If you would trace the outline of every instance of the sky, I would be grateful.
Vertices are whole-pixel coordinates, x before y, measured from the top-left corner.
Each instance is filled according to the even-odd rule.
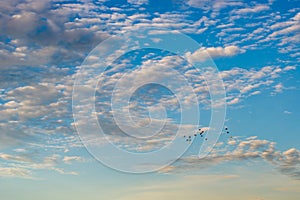
[[[235,0],[165,0],[160,2],[151,0],[80,0],[76,1],[24,0],[0,1],[0,198],[18,200],[58,199],[93,200],[111,199],[122,200],[148,199],[175,200],[184,199],[229,200],[298,200],[300,196],[300,138],[298,125],[300,117],[300,66],[300,0],[290,0],[241,1]],[[199,133],[199,128],[204,131],[203,138]],[[185,141],[190,135],[192,141]]]

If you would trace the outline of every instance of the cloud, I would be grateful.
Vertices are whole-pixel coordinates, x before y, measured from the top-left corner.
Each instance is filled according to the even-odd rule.
[[[280,151],[275,148],[276,143],[271,141],[257,139],[257,137],[250,137],[243,140],[238,138],[237,136],[232,139],[228,140],[227,144],[225,143],[214,148],[210,154],[204,158],[200,159],[196,155],[194,156],[183,157],[176,163],[161,171],[164,172],[173,173],[189,170],[197,169],[232,161],[243,161],[257,159],[261,159],[271,164],[281,172],[295,179],[300,179],[300,151],[295,148],[291,148],[285,151]]]
[[[7,39],[1,46],[1,50],[0,61],[2,66],[14,66],[50,64],[58,65],[63,63],[69,66],[73,66],[80,63],[91,49],[108,37],[122,31],[137,29],[143,27],[152,27],[165,28],[179,30],[184,33],[195,34],[202,34],[205,32],[215,32],[215,26],[221,27],[225,24],[232,24],[232,27],[220,32],[216,32],[217,37],[225,33],[222,38],[222,46],[239,46],[239,49],[247,49],[243,46],[249,47],[249,42],[245,44],[249,39],[252,45],[251,48],[261,48],[256,44],[258,39],[263,41],[265,34],[270,30],[266,27],[277,20],[267,20],[264,24],[260,23],[262,31],[251,36],[252,27],[245,27],[242,31],[232,18],[237,16],[224,16],[220,10],[224,9],[228,9],[242,13],[261,11],[267,9],[268,5],[255,5],[252,7],[247,7],[246,3],[234,0],[221,1],[217,0],[213,1],[191,0],[187,2],[188,5],[208,11],[200,19],[190,18],[198,13],[196,11],[176,10],[163,13],[150,13],[146,11],[143,14],[137,13],[132,14],[131,10],[133,5],[147,3],[147,1],[130,1],[121,8],[116,7],[109,7],[104,3],[96,4],[92,2],[73,2],[72,4],[63,2],[52,2],[48,0],[39,1],[33,0],[24,1],[18,0],[10,2],[1,2],[1,6],[3,15],[0,21],[0,34]],[[291,45],[291,42],[297,42],[297,36],[283,38],[281,43]],[[299,17],[297,14],[289,20],[297,21]],[[275,33],[276,38],[282,37],[281,33]],[[297,24],[294,28],[288,28],[285,33],[291,29],[297,28]],[[218,55],[225,53],[213,51]],[[225,56],[231,56],[229,51]],[[100,6],[101,13],[97,12]],[[230,35],[226,33],[230,30]],[[296,51],[294,48],[290,51]],[[220,18],[215,17],[220,15]]]
[[[275,88],[274,92],[279,93],[281,93],[283,91],[284,87],[282,83],[278,83],[278,84],[274,86],[274,90]]]
[[[37,157],[35,158],[29,159],[29,156],[35,157],[33,155],[29,155],[25,154],[16,155],[1,153],[0,156],[0,177],[28,178],[33,179],[37,179],[37,173],[42,170],[54,171],[60,174],[78,175],[78,173],[74,171],[65,171],[62,167],[64,163],[66,164],[70,164],[75,161],[82,162],[83,158],[76,156],[66,156],[62,158],[62,156],[58,154],[54,154],[41,158]]]
[[[193,62],[197,62],[202,61],[208,59],[207,56],[208,58],[207,54],[213,58],[222,57],[231,57],[238,54],[245,52],[245,51],[236,46],[232,45],[233,46],[219,47],[210,47],[204,48],[204,47],[199,49],[194,52],[190,52],[186,53],[186,56],[189,61]]]
[[[52,151],[63,151],[67,148],[72,150],[64,153],[71,153],[73,148],[82,147],[80,141],[73,137],[73,126],[70,106],[73,80],[73,74],[85,55],[96,45],[111,35],[126,30],[132,30],[142,27],[158,27],[174,29],[190,34],[215,33],[215,25],[224,30],[224,39],[214,47],[203,48],[189,54],[191,59],[201,59],[203,51],[207,51],[213,58],[222,57],[232,57],[245,51],[243,42],[255,43],[261,37],[269,36],[270,41],[281,41],[281,45],[291,45],[298,40],[299,13],[295,13],[287,20],[282,16],[281,22],[277,22],[275,16],[261,24],[245,24],[243,30],[238,27],[235,16],[225,16],[220,19],[216,18],[220,10],[234,6],[238,6],[237,13],[247,17],[246,13],[253,13],[266,10],[268,6],[258,5],[245,9],[246,4],[239,1],[203,1],[191,0],[187,3],[194,7],[214,11],[201,17],[193,18],[199,11],[167,11],[163,13],[157,12],[153,13],[143,12],[143,14],[132,12],[132,8],[123,5],[122,8],[108,7],[103,4],[95,4],[89,1],[80,1],[71,3],[60,1],[14,0],[0,2],[1,17],[0,22],[0,33],[3,40],[0,44],[0,83],[3,89],[0,93],[0,150],[22,145],[27,142],[31,144],[30,148],[45,149]],[[270,88],[276,92],[280,92],[286,88],[275,80],[283,73],[296,69],[292,64],[284,68],[270,66],[259,69],[249,69],[235,68],[221,72],[228,95],[227,99],[228,105],[236,105],[249,96],[258,94],[265,88]],[[69,173],[56,166],[61,162],[67,164],[81,159],[72,155],[48,157],[40,160],[41,165],[33,165],[28,157],[6,153],[1,153],[1,159],[8,163],[19,162],[18,166],[26,161],[28,169],[20,167],[3,168],[3,174],[15,174],[19,172],[25,176],[31,176],[31,169],[43,169],[47,167],[60,173]],[[153,62],[144,62],[140,70],[135,70],[130,78],[138,83],[151,76],[155,80],[161,80],[168,73],[169,67],[175,62],[182,63],[170,56]],[[194,89],[202,103],[207,103],[209,93],[203,77],[188,67],[181,72],[190,80],[197,80],[193,82]],[[169,106],[170,110],[175,111],[178,103],[175,98],[169,96],[163,98],[159,101],[146,101],[154,114],[164,106]],[[148,151],[162,142],[166,143],[170,140],[169,133],[176,129],[169,125],[166,136],[159,138],[155,138],[137,149],[143,151]],[[144,117],[145,111],[140,104],[131,104],[141,111],[135,113],[141,124],[146,124],[148,118]],[[243,39],[242,31],[247,32],[260,25],[253,33],[253,38]],[[107,87],[121,75],[117,73],[113,76],[108,75]],[[182,96],[186,105],[192,102],[192,98],[182,91]],[[148,1],[128,1],[133,4],[144,4]],[[106,117],[107,113],[98,109],[98,114]],[[287,52],[297,51],[297,48],[285,48]],[[49,135],[57,137],[66,139],[49,139]],[[47,140],[42,143],[36,142],[37,138]],[[119,142],[125,138],[117,137],[114,142]],[[126,87],[131,85],[131,81],[123,83]],[[187,87],[178,87],[178,90],[185,91]],[[90,141],[100,145],[102,141]],[[136,149],[135,143],[129,148]],[[252,48],[264,48],[260,45]],[[157,118],[157,125],[161,122]]]
[[[78,156],[65,156],[63,159],[64,163],[69,164],[73,164],[71,163],[75,161],[78,162],[83,162],[84,161],[82,157]]]
[[[198,8],[207,11],[212,11],[212,12],[211,16],[214,17],[218,16],[221,10],[230,7],[239,7],[244,5],[244,3],[240,1],[234,0],[195,0],[190,0],[184,3],[192,7]]]
[[[72,134],[74,130],[72,128],[72,112],[70,107],[71,103],[73,76],[68,74],[68,70],[62,69],[41,67],[41,70],[45,70],[45,74],[42,73],[39,78],[33,69],[33,77],[28,78],[28,83],[22,86],[5,90],[0,96],[3,102],[0,106],[1,119],[7,121],[6,123],[0,123],[0,129],[5,130],[0,133],[2,149],[6,146],[19,144],[29,138],[33,139],[39,134],[49,135]],[[171,56],[159,57],[153,60],[148,60],[147,55],[139,67],[133,70],[126,80],[122,82],[124,88],[129,88],[133,82],[137,85],[141,85],[146,80],[150,79],[155,82],[164,82],[176,86],[173,92],[177,91],[177,97],[171,94],[162,94],[161,98],[156,99],[150,96],[140,95],[141,99],[136,99],[123,109],[129,109],[135,117],[137,123],[143,124],[149,120],[149,110],[154,114],[160,113],[165,108],[172,112],[176,111],[179,107],[177,98],[180,97],[184,105],[189,105],[197,100],[203,105],[209,105],[209,91],[205,80],[205,76],[182,60],[175,56]],[[246,98],[252,95],[257,95],[267,87],[273,88],[275,92],[279,90],[274,87],[278,84],[275,80],[283,73],[297,69],[293,66],[288,66],[283,68],[268,66],[260,69],[249,69],[235,68],[220,72],[220,77],[224,80],[224,84],[227,94],[227,101],[229,105],[236,105],[242,102]],[[112,113],[110,107],[110,99],[108,99],[110,88],[114,88],[114,84],[122,77],[122,70],[130,65],[127,61],[117,65],[106,72],[101,78],[103,90],[99,90],[99,103],[97,113],[101,119],[112,119]],[[150,144],[143,144],[144,150],[156,144],[163,144],[171,139],[167,133],[162,139]],[[189,88],[179,83],[179,80],[188,81],[194,92],[198,95],[198,99],[187,93]],[[106,123],[106,127],[113,136],[121,131],[112,127],[112,123]],[[148,88],[151,94],[158,94],[159,88],[152,85],[152,88]],[[171,70],[177,71],[187,80],[170,78],[178,75]],[[173,133],[175,126],[170,126],[164,130],[168,133]],[[125,96],[129,89],[117,92],[120,97]],[[158,118],[152,122],[157,125],[166,122]],[[167,124],[172,125],[171,119],[167,119]],[[120,141],[119,137],[116,142]],[[126,141],[129,143],[134,141]],[[32,122],[34,118],[35,123]]]
[[[234,10],[233,12],[237,14],[244,15],[251,13],[255,13],[267,10],[268,10],[271,8],[267,5],[257,5],[253,7],[252,7],[237,9],[239,10]]]
[[[59,3],[61,6],[56,7],[54,3],[48,0],[37,1],[31,0],[24,1],[19,0],[11,2],[1,2],[2,6],[2,16],[0,20],[0,33],[3,37],[8,39],[3,46],[0,58],[2,66],[27,65],[37,65],[54,63],[56,64],[64,62],[69,62],[73,63],[81,59],[90,49],[108,36],[108,35],[98,29],[92,28],[69,28],[64,25],[71,20],[76,10],[82,14],[90,12],[84,9],[91,10],[94,5],[86,3],[87,4],[79,3],[69,4]]]
[[[286,110],[282,113],[287,114],[292,114],[292,112]]]
[[[22,169],[24,168],[12,167],[0,167],[0,177],[11,177],[18,178],[33,179],[32,176],[32,174],[30,170]]]
[[[128,3],[133,4],[139,5],[148,4],[148,0],[127,0]]]
[[[294,66],[287,66],[282,70],[286,71],[295,70],[297,68]]]
[[[0,148],[4,148],[11,145],[19,145],[29,140],[33,140],[39,134],[68,134],[72,133],[71,118],[72,120],[70,102],[71,102],[72,86],[73,82],[71,76],[64,76],[64,70],[58,70],[51,68],[47,68],[46,74],[41,73],[39,77],[30,77],[27,81],[32,83],[14,88],[7,88],[0,96],[1,103],[0,106],[0,131],[0,136],[1,140],[0,144]],[[21,79],[19,84],[23,84]],[[59,75],[58,71],[63,72]],[[11,82],[11,86],[15,83]],[[37,75],[34,72],[33,75]]]
[[[59,137],[63,134],[70,136],[73,132],[72,113],[70,106],[72,93],[73,75],[68,75],[69,71],[63,68],[59,69],[55,67],[42,67],[27,70],[32,73],[28,78],[21,81],[22,86],[11,88],[7,85],[8,89],[3,91],[0,96],[3,102],[0,106],[0,118],[6,122],[0,124],[1,149],[8,146],[19,145],[40,135],[47,137],[47,135],[55,135]],[[180,79],[167,79],[176,75],[172,69],[180,73],[189,82],[202,105],[209,105],[209,92],[205,80],[205,75],[200,73],[181,59],[175,56],[158,57],[157,59],[151,60],[146,56],[139,67],[132,70],[132,74],[127,77],[127,81],[122,82],[124,88],[129,88],[133,82],[137,85],[150,78],[153,81],[159,82],[164,81],[169,84],[171,83],[179,87],[175,88],[185,105],[190,105],[194,100],[191,95],[186,94],[188,87],[178,83]],[[224,83],[227,93],[227,101],[229,105],[236,105],[249,96],[257,94],[266,87],[274,88],[278,83],[274,80],[284,73],[297,69],[293,66],[288,66],[283,68],[268,66],[261,69],[249,69],[235,68],[220,72],[220,76],[224,79]],[[137,99],[129,107],[140,125],[149,121],[149,110],[154,114],[166,108],[173,112],[178,108],[178,99],[173,95],[162,95],[160,99],[150,98],[144,95],[140,95],[141,99]],[[158,125],[165,122],[169,123],[165,130],[166,134],[157,136],[162,138],[160,139],[156,138],[148,143],[142,144],[142,148],[136,146],[137,142],[131,140],[125,141],[123,137],[114,137],[122,132],[118,129],[111,126],[116,123],[106,123],[105,127],[111,135],[114,135],[113,140],[119,144],[134,144],[129,149],[145,151],[153,150],[158,145],[163,145],[169,142],[172,138],[171,136],[178,124],[173,123],[171,118],[167,118],[167,121],[156,118],[152,123]],[[108,107],[110,104],[110,100],[106,98],[110,95],[109,91],[123,74],[122,67],[129,67],[130,63],[124,61],[119,67],[114,67],[109,70],[101,77],[102,85],[105,89],[99,92],[99,109],[97,113],[101,119],[112,118],[112,113]],[[41,148],[47,147],[60,149],[68,147],[72,141],[69,141],[65,146],[54,144],[40,145]],[[149,91],[156,95],[159,88],[153,86]],[[120,96],[126,95],[129,89],[119,91]],[[227,52],[227,55],[231,55],[230,51],[226,51],[223,47],[221,52]],[[3,76],[6,80],[1,80],[8,84],[9,78]],[[101,141],[94,141],[95,144],[101,144]],[[147,110],[143,104],[147,104]],[[193,127],[187,127],[188,131]],[[81,146],[76,142],[76,146]],[[35,71],[41,71],[39,74]]]
[[[288,88],[283,87],[282,83],[278,83],[276,80],[283,74],[291,70],[297,69],[293,66],[282,67],[284,68],[272,66],[266,66],[259,69],[250,68],[250,69],[237,68],[233,68],[229,70],[220,71],[220,75],[223,80],[227,95],[228,104],[233,105],[239,103],[244,99],[250,96],[260,94],[263,89],[265,90],[268,88],[274,90],[270,93],[278,93]]]
[[[300,41],[299,37],[300,33],[299,34],[300,26],[299,14],[298,12],[295,16],[288,19],[284,21],[276,22],[269,26],[272,31],[268,33],[268,35],[261,40],[260,39],[260,43],[264,43],[266,42],[270,43],[270,41],[277,41],[276,45],[282,48],[281,52],[297,52],[298,50],[297,45]],[[288,47],[284,46],[287,45]]]
[[[232,99],[226,104],[231,105],[232,105],[236,104],[240,102],[240,100],[237,96],[236,98]]]
[[[30,158],[22,156],[13,156],[8,154],[0,153],[0,159],[13,161],[20,162],[29,162],[30,160]]]

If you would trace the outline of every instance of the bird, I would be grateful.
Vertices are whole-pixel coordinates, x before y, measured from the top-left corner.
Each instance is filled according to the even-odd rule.
[[[192,135],[187,135],[189,136],[184,135],[183,137],[188,139],[186,139],[187,142],[191,142],[192,140]],[[198,131],[200,136],[203,137],[203,134],[206,132],[201,128],[199,128]],[[193,136],[196,137],[197,137],[198,133],[194,133]],[[207,139],[208,138],[204,139],[207,140]]]

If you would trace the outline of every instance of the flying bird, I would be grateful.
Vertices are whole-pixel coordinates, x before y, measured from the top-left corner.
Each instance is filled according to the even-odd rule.
[[[184,135],[184,138],[188,138],[186,140],[187,142],[191,142],[192,138],[192,136],[196,137],[199,135],[197,134],[199,133],[200,136],[203,137],[203,134],[206,132],[201,128],[198,129],[198,132],[198,133],[197,133],[192,134],[194,135],[190,135],[188,136]],[[208,138],[204,139],[207,140],[207,139]]]

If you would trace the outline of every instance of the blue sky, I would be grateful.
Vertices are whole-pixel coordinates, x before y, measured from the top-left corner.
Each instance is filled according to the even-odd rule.
[[[90,0],[64,1],[12,0],[0,2],[0,188],[1,199],[111,199],[125,200],[130,199],[219,199],[274,200],[285,199],[298,200],[300,196],[300,140],[298,124],[300,117],[299,63],[300,59],[300,2],[296,0],[287,1],[271,0],[265,1],[209,0],[176,0],[159,2],[150,0]],[[167,48],[183,49],[180,56],[165,49],[137,49],[129,52],[129,47],[135,47],[144,37],[150,44],[159,45],[173,37],[181,38],[174,42],[168,42]],[[137,160],[106,148],[112,143],[116,149],[138,155],[151,154],[165,149],[167,153],[149,160]],[[193,135],[199,127],[207,131],[204,138],[197,136],[191,144],[185,141],[184,135]],[[224,125],[230,129],[230,134],[221,134],[217,141],[213,140],[213,130]],[[215,146],[206,157],[201,159],[197,157],[200,147],[211,145]],[[123,37],[125,43],[113,43],[110,37],[130,33],[130,38]],[[94,121],[99,123],[106,137],[94,135]],[[215,127],[210,125],[214,108],[218,111],[220,119]],[[125,168],[129,171],[142,172],[147,169],[159,169],[150,173],[134,174],[117,171]],[[78,79],[87,85],[72,88]],[[106,166],[99,162],[99,156],[112,166]],[[188,45],[192,40],[198,43],[197,49]],[[172,158],[184,153],[175,163]],[[196,63],[202,63],[205,68],[198,68]],[[95,94],[95,99],[89,98],[88,94]],[[222,109],[227,107],[224,119]],[[122,56],[112,60],[114,54]],[[214,101],[213,88],[218,101]],[[105,61],[107,66],[96,64]],[[95,105],[95,110],[91,110],[91,105]],[[217,71],[209,72],[210,67]]]

